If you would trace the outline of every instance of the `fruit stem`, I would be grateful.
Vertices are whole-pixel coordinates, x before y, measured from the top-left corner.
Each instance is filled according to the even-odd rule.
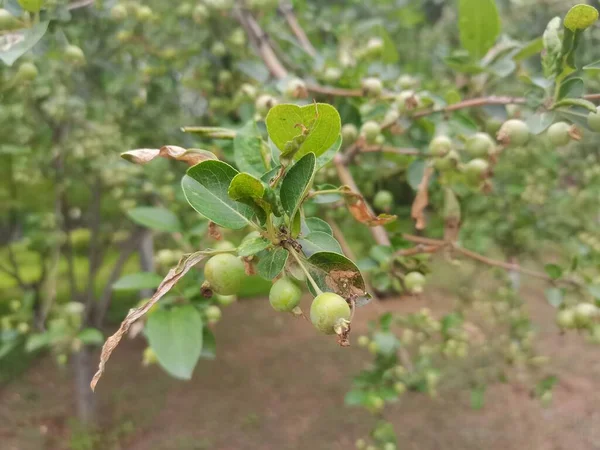
[[[307,278],[311,284],[317,295],[321,295],[323,293],[322,291],[318,286],[313,278],[310,274],[301,260],[293,247],[289,246],[287,246],[288,251],[291,253],[294,258],[305,274]]]

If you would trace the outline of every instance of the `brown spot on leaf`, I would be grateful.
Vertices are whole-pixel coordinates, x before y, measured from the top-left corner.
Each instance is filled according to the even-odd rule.
[[[209,222],[208,229],[208,233],[210,237],[216,240],[220,240],[222,239],[222,235],[218,227],[214,222],[210,221]]]

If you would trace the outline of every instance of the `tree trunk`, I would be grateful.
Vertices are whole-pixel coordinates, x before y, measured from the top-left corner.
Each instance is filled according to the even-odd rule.
[[[141,270],[145,272],[154,272],[154,242],[152,230],[141,230],[142,235],[139,246],[140,264]],[[151,289],[146,289],[141,291],[140,292],[141,298],[147,298],[152,296],[154,291]]]
[[[73,353],[72,358],[72,364],[74,380],[76,410],[77,418],[81,424],[86,427],[93,427],[96,423],[96,403],[93,391],[91,390],[90,385],[94,372],[94,362],[90,347],[83,346],[79,352]]]

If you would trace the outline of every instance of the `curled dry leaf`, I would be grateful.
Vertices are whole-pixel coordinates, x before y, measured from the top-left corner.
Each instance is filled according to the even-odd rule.
[[[209,220],[208,232],[209,236],[214,239],[216,240],[220,240],[222,239],[222,235],[218,227],[214,222],[210,221]]]
[[[206,150],[196,149],[185,149],[181,147],[169,145],[165,145],[159,149],[140,149],[132,150],[122,153],[121,157],[136,164],[145,164],[159,157],[186,162],[188,165],[192,166],[206,160],[216,160],[217,158],[214,154]]]
[[[112,353],[132,325],[146,314],[151,308],[155,304],[194,266],[206,258],[205,252],[196,252],[183,256],[176,267],[171,269],[167,275],[163,280],[150,300],[142,306],[138,308],[131,309],[117,331],[107,339],[102,349],[98,370],[94,376],[90,384],[92,390],[95,390],[96,385],[104,372],[105,366]]]
[[[426,166],[424,173],[417,190],[417,194],[411,208],[411,217],[416,221],[415,227],[419,230],[423,230],[426,226],[426,221],[424,212],[428,204],[428,187],[430,179],[434,171],[433,166]]]
[[[349,187],[345,186],[340,188],[340,192],[345,196],[346,206],[355,219],[360,222],[372,227],[384,225],[394,221],[397,217],[395,215],[385,214],[375,215],[365,200],[363,196],[355,192],[351,191]]]

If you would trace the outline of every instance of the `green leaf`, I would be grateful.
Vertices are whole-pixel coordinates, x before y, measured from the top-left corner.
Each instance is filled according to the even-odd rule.
[[[10,37],[11,44],[8,44],[0,46],[0,58],[6,65],[11,66],[20,57],[32,48],[43,36],[46,32],[48,27],[49,21],[44,21],[36,24],[29,28],[15,31],[3,36],[6,37]]]
[[[366,403],[369,394],[362,390],[355,389],[348,392],[345,396],[344,401],[345,405],[350,406],[361,406]]]
[[[333,159],[335,155],[339,150],[341,146],[342,142],[342,138],[341,133],[336,140],[331,146],[331,147],[318,157],[316,163],[318,170],[326,165]]]
[[[556,308],[558,308],[563,302],[563,293],[560,289],[553,287],[545,290],[545,295],[547,300],[549,304]]]
[[[203,340],[203,323],[201,314],[191,305],[184,305],[168,309],[159,309],[149,316],[145,329],[145,333],[148,339],[150,346],[156,354],[159,363],[168,373],[177,378],[187,380],[191,379],[194,368],[202,352]]]
[[[589,70],[591,71],[600,70],[600,60],[598,60],[583,67],[583,70]]]
[[[300,107],[292,104],[283,104],[277,105],[270,110],[266,118],[267,130],[270,138],[279,150],[283,152],[287,142],[291,141],[302,133],[301,125],[310,130],[308,135],[295,154],[295,160],[299,159],[310,152],[314,153],[318,157],[325,153],[337,140],[341,131],[341,120],[339,114],[335,108],[328,104],[318,103]]]
[[[127,212],[127,214],[131,220],[137,224],[153,230],[168,232],[177,232],[181,231],[181,225],[177,216],[172,212],[164,208],[158,207],[137,207]]]
[[[407,180],[409,185],[415,190],[417,190],[420,183],[423,177],[425,169],[426,162],[423,160],[415,160],[409,165],[407,175]]]
[[[251,256],[265,249],[270,245],[269,241],[262,237],[257,237],[244,240],[238,247],[238,251],[237,252],[239,256]]]
[[[281,247],[278,247],[261,253],[259,261],[256,267],[258,275],[267,280],[273,280],[283,269],[286,263],[289,254],[287,250]]]
[[[53,340],[53,336],[48,332],[33,334],[28,337],[25,348],[27,352],[34,352],[38,350],[51,344]]]
[[[555,264],[546,264],[544,267],[545,272],[547,273],[549,277],[555,280],[561,277],[563,272],[562,268],[559,266]]]
[[[578,98],[579,99],[572,98],[568,98],[559,101],[555,103],[552,107],[553,109],[566,106],[577,106],[586,109],[591,112],[596,112],[596,108],[595,104],[587,100]]]
[[[25,10],[32,13],[36,13],[40,11],[44,2],[44,0],[18,0],[19,5]]]
[[[258,200],[263,198],[265,191],[265,187],[261,181],[248,173],[238,173],[233,179],[228,189],[228,194],[230,198],[236,201]]]
[[[334,292],[347,299],[356,298],[356,305],[361,306],[369,302],[370,296],[366,291],[365,282],[358,268],[352,261],[341,254],[332,252],[316,252],[307,259],[309,272],[320,289],[325,292]],[[316,293],[311,283],[307,283],[310,291],[316,295]]]
[[[597,9],[589,5],[580,4],[572,7],[568,12],[563,21],[565,27],[574,32],[586,29],[595,23],[598,19],[599,14]]]
[[[315,173],[315,167],[316,159],[314,153],[308,153],[297,162],[286,174],[281,184],[280,195],[281,203],[284,210],[290,219],[294,218],[305,196],[308,192],[312,184]]]
[[[163,279],[160,275],[150,272],[138,272],[140,273],[129,274],[122,277],[113,284],[112,288],[115,290],[133,290],[154,289],[158,287]]]
[[[534,114],[527,119],[527,124],[532,134],[538,135],[545,131],[549,126],[553,124],[556,116],[556,113],[552,111],[544,111],[542,112],[538,112]]]
[[[389,356],[395,353],[400,346],[400,342],[394,334],[390,332],[376,332],[373,336],[373,341],[376,342],[380,353]]]
[[[496,5],[495,0],[459,0],[459,25],[460,39],[463,47],[468,50],[472,57],[478,59],[484,56],[489,49],[493,46],[500,32],[500,19]]]
[[[245,204],[234,201],[228,196],[228,190],[231,182],[238,173],[233,167],[221,161],[209,160],[200,163],[188,169],[187,174],[182,181],[182,188],[187,201],[197,212],[224,228],[240,229],[252,223],[252,219],[255,215],[253,208]]]
[[[561,83],[558,95],[558,100],[565,98],[578,98],[583,96],[584,92],[584,83],[583,79],[574,77],[576,78],[571,78]]]
[[[309,234],[305,237],[297,240],[302,245],[302,249],[306,256],[310,256],[315,253],[322,251],[328,251],[343,254],[343,252],[338,241],[329,234],[317,231]]]
[[[104,337],[101,331],[95,328],[85,328],[78,333],[77,338],[80,339],[83,344],[88,345],[102,345],[104,342]]]
[[[267,162],[267,156],[268,148],[264,144],[255,122],[250,121],[237,131],[233,142],[235,162],[239,170],[243,172],[247,172],[252,175],[259,177],[270,168]]]
[[[213,333],[208,327],[203,328],[202,348],[200,358],[205,359],[216,359],[216,341],[215,337]]]
[[[333,232],[330,225],[325,221],[316,217],[311,217],[306,219],[304,224],[306,228],[306,232],[303,231],[304,234],[308,234],[312,232],[323,232],[333,236]]]
[[[524,60],[541,52],[544,47],[543,38],[539,37],[523,45],[518,52],[513,55],[513,60],[518,62]]]

